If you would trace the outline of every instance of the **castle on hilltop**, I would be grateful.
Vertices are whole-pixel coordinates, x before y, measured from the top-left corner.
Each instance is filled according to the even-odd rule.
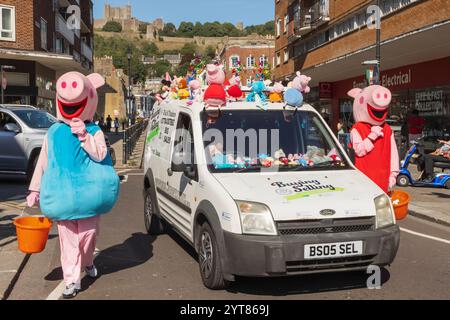
[[[120,7],[114,7],[107,3],[104,6],[104,15],[102,19],[95,20],[94,25],[94,29],[102,29],[107,22],[112,21],[116,21],[122,25],[122,30],[126,32],[138,32],[141,25],[146,23],[140,21],[132,16],[132,7],[130,4]],[[147,29],[152,36],[157,35],[159,31],[163,29],[165,25],[163,19],[159,18],[152,22],[147,24]]]

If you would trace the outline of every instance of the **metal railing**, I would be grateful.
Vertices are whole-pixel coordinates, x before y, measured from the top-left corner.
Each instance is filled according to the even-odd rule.
[[[123,164],[126,165],[131,156],[137,143],[140,138],[142,134],[146,129],[149,122],[148,119],[146,119],[126,129],[123,133]]]

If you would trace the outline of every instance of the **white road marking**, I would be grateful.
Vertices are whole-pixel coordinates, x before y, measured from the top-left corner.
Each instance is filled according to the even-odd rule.
[[[401,231],[414,235],[428,239],[436,241],[443,243],[448,244],[450,245],[450,240],[443,239],[441,238],[435,237],[428,235],[420,233],[407,229],[401,228]]]
[[[60,299],[61,298],[66,286],[65,282],[63,280],[50,294],[46,299],[47,300],[52,301],[56,301]],[[100,251],[97,247],[94,252],[94,260],[100,253]]]
[[[143,176],[146,174],[142,173],[130,173],[126,175],[130,176]]]

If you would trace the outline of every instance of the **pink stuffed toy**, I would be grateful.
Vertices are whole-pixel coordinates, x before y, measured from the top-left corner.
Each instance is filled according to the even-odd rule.
[[[229,96],[233,98],[238,99],[243,97],[243,92],[241,89],[241,80],[239,76],[233,76],[230,80],[230,87],[229,87],[227,92]]]
[[[351,131],[351,143],[356,155],[356,160],[355,164],[358,169],[364,173],[386,192],[393,188],[396,184],[396,179],[399,173],[399,156],[395,139],[392,130],[385,121],[387,117],[389,107],[392,97],[390,90],[378,85],[374,85],[363,89],[356,88],[349,91],[348,95],[355,99],[353,107],[354,118],[356,122]]]
[[[226,106],[226,92],[224,88],[225,74],[221,67],[213,64],[209,64],[206,69],[207,71],[207,82],[209,86],[204,95],[205,110],[207,111],[208,115],[208,123],[210,124],[215,123],[217,119],[220,115],[220,108]]]
[[[295,78],[294,79],[292,83],[292,88],[296,89],[303,93],[309,93],[311,90],[309,86],[309,82],[312,80],[311,77],[309,77],[305,75],[303,75],[299,72],[297,72],[297,77]]]

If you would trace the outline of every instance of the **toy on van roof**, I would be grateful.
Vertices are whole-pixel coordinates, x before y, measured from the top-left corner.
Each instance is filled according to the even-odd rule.
[[[269,96],[269,101],[273,103],[276,103],[283,102],[284,96],[283,98],[283,93],[285,89],[283,85],[279,82],[276,82],[274,86],[271,88]]]
[[[210,64],[206,66],[207,74],[207,81],[209,85],[208,89],[205,92],[204,96],[205,110],[208,116],[208,124],[214,124],[220,116],[220,109],[226,106],[226,92],[224,88],[225,74],[221,66]]]
[[[241,89],[241,80],[239,76],[233,75],[233,76],[230,80],[230,86],[227,91],[228,94],[231,98],[238,99],[243,97],[243,92]]]

